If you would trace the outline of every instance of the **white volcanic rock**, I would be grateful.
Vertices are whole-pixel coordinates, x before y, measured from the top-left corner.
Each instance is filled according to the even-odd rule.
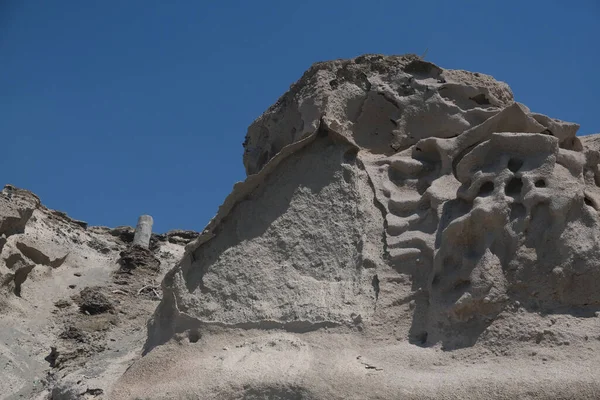
[[[33,193],[7,185],[0,195],[0,399],[431,399],[597,399],[600,392],[600,142],[599,135],[577,138],[577,124],[551,119],[515,102],[508,86],[484,74],[442,69],[415,56],[365,56],[316,64],[250,127],[243,146],[247,180],[237,184],[202,234],[181,230],[151,237],[149,249],[131,245],[135,231],[130,227],[93,227],[44,207]],[[160,299],[159,304],[145,331],[143,326]]]
[[[316,64],[249,128],[243,161],[249,177],[237,185],[199,238],[187,246],[184,257],[163,281],[164,297],[148,327],[145,355],[126,372],[111,395],[115,399],[430,399],[597,398],[600,392],[600,223],[599,158],[597,140],[576,138],[577,125],[536,114],[515,101],[507,85],[483,74],[443,69],[414,56],[368,56]]]
[[[141,353],[145,337],[144,326],[160,298],[160,280],[183,254],[184,246],[194,235],[190,232],[174,231],[179,242],[169,242],[170,234],[153,236],[152,250],[129,248],[134,228],[126,227],[114,230],[100,227],[87,227],[86,223],[69,218],[65,213],[45,208],[33,193],[7,185],[0,195],[0,399],[73,399],[104,398],[114,382]],[[123,261],[127,259],[127,268],[123,269]]]

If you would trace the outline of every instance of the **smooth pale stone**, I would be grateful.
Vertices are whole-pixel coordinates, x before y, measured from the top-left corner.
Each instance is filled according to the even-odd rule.
[[[135,231],[133,242],[134,245],[138,245],[145,248],[149,247],[150,240],[152,232],[153,218],[149,215],[143,215],[139,217],[137,225]]]

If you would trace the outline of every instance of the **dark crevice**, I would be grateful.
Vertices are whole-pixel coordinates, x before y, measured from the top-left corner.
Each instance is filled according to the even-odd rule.
[[[470,98],[470,99],[479,105],[491,105],[491,103],[485,94],[478,94],[478,95],[471,97]]]
[[[88,388],[84,394],[94,396],[99,396],[103,394],[104,393],[103,389],[97,388]]]
[[[347,151],[343,154],[343,163],[348,164],[355,164],[358,152],[358,148],[353,147]]]
[[[26,280],[29,274],[33,269],[34,265],[29,265],[31,266],[26,266],[17,270],[14,275],[14,289],[13,291],[16,296],[21,297],[21,291],[22,285]]]
[[[595,205],[594,201],[587,196],[584,196],[584,202],[586,205],[591,207],[595,209],[596,210],[598,210],[597,206]]]
[[[201,337],[201,335],[198,329],[192,329],[194,330],[190,330],[188,334],[188,338],[190,343],[197,343]]]
[[[323,328],[333,328],[341,326],[341,324],[333,321],[322,321],[316,322],[304,320],[299,320],[286,322],[270,320],[266,320],[252,321],[233,324],[229,324],[215,321],[205,321],[195,320],[198,326],[230,328],[230,329],[259,330],[281,330],[292,333],[303,333],[316,331]]]
[[[51,368],[55,368],[57,365],[57,361],[59,354],[56,347],[51,347],[51,351],[49,355],[44,358],[44,360],[48,362]]]
[[[443,70],[431,63],[420,59],[416,59],[408,63],[404,68],[405,72],[414,74],[431,75],[438,79]]]
[[[520,195],[523,185],[523,181],[519,178],[512,178],[508,183],[505,188],[505,191],[506,195],[512,196],[516,196]]]
[[[380,281],[377,274],[373,276],[372,281],[372,285],[375,293],[375,297],[376,301],[378,300],[380,291]]]
[[[323,117],[322,116],[319,122],[319,125],[316,132],[316,137],[323,138],[327,138],[330,134],[330,132],[335,132],[331,130],[330,130],[326,123],[323,119]],[[336,135],[340,136],[339,134]]]
[[[476,142],[460,151],[452,161],[452,166],[453,174],[458,180],[457,171],[457,167],[460,161],[470,152],[477,146],[482,142]]]
[[[488,196],[493,193],[494,189],[494,183],[490,181],[488,181],[481,185],[478,194],[479,197],[484,197]]]

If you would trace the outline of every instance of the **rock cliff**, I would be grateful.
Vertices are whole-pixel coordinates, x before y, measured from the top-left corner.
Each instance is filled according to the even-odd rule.
[[[237,185],[199,238],[187,246],[183,258],[163,281],[164,296],[149,326],[144,358],[134,364],[118,383],[113,398],[375,399],[596,398],[599,392],[600,238],[599,150],[576,136],[578,125],[537,114],[514,100],[509,86],[483,74],[443,69],[416,56],[365,56],[316,64],[249,128],[244,145],[247,180]]]
[[[594,399],[600,397],[600,137],[576,137],[578,125],[544,116],[515,101],[509,86],[484,74],[444,69],[415,56],[368,56],[314,64],[279,100],[251,125],[243,145],[247,180],[238,183],[200,235],[179,233],[154,237],[149,251],[127,245],[134,237],[131,229],[86,228],[85,224],[44,208],[32,193],[7,188],[0,197],[3,298],[12,320],[1,329],[36,329],[19,337],[35,342],[40,354],[31,355],[31,371],[45,353],[53,370],[45,394],[51,398],[172,399]],[[1,343],[1,356],[23,361],[15,343]],[[6,374],[8,388],[18,388],[25,366]],[[139,328],[157,301],[158,305],[147,326],[147,336]],[[77,362],[70,352],[92,355],[88,363]],[[109,348],[127,349],[127,355],[108,357]],[[73,271],[89,276],[83,289]],[[70,301],[63,289],[76,284]],[[23,299],[44,297],[27,306]]]
[[[57,400],[106,398],[114,382],[141,353],[146,334],[144,326],[161,297],[160,282],[166,271],[174,266],[183,253],[184,245],[198,235],[193,232],[173,231],[163,235],[153,235],[150,250],[131,246],[135,230],[126,226],[112,229],[104,227],[88,227],[85,222],[72,219],[65,213],[44,207],[36,195],[8,184],[0,193],[0,323],[0,399],[50,399]]]

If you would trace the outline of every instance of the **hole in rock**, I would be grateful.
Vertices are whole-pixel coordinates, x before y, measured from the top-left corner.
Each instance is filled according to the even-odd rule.
[[[374,275],[372,279],[372,286],[375,292],[376,301],[378,299],[380,291],[380,281],[378,277],[378,275]]]
[[[540,180],[536,180],[534,184],[535,184],[535,187],[543,188],[546,187],[546,182],[542,179],[538,179]]]
[[[508,183],[505,188],[505,193],[510,196],[516,196],[520,194],[523,186],[523,181],[519,178],[512,178]]]
[[[433,75],[437,78],[443,71],[435,65],[429,62],[419,59],[415,59],[410,62],[404,67],[404,71],[408,73],[417,74]]]
[[[507,166],[510,171],[513,172],[513,173],[518,171],[523,165],[523,161],[519,159],[511,158],[508,162]]]
[[[433,279],[432,281],[432,285],[434,286],[438,284],[439,284],[440,279],[439,274],[436,274]]]
[[[491,104],[485,94],[481,93],[482,94],[479,94],[470,98],[472,100],[478,104],[479,105],[489,105]]]
[[[488,181],[481,185],[478,195],[479,196],[483,197],[488,196],[494,191],[494,183],[490,181]]]
[[[57,362],[59,354],[56,347],[51,346],[51,350],[50,354],[45,357],[44,360],[48,362],[52,368],[58,367],[57,366]]]
[[[189,342],[192,343],[197,343],[201,337],[200,332],[197,330],[191,330],[188,335]]]
[[[21,297],[22,286],[26,279],[29,271],[25,268],[22,268],[17,271],[14,276],[14,289],[13,291],[16,296]]]
[[[597,210],[597,209],[594,203],[588,196],[584,196],[584,202],[586,205],[591,207]]]

